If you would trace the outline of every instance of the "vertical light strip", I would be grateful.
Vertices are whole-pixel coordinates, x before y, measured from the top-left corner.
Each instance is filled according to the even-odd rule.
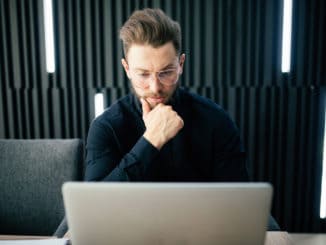
[[[99,116],[104,110],[104,104],[103,93],[98,93],[94,95],[96,96],[94,98],[95,110],[95,117]]]
[[[291,43],[292,23],[292,0],[283,0],[283,24],[282,45],[282,65],[281,69],[283,73],[287,73],[290,72],[291,56]]]
[[[323,160],[322,181],[321,192],[320,211],[320,218],[325,219],[326,217],[326,108],[325,109],[325,119],[324,132],[323,151]],[[326,105],[324,106],[326,107]]]
[[[46,64],[47,72],[52,74],[55,70],[55,65],[54,48],[54,44],[53,23],[53,19],[52,4],[52,0],[43,0],[44,16],[44,22],[45,38],[46,58]]]

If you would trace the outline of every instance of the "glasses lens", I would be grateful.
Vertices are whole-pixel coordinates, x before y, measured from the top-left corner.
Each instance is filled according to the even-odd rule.
[[[168,69],[170,70],[165,70],[158,73],[158,77],[161,82],[165,84],[174,84],[176,82],[177,76],[177,69]]]
[[[140,87],[147,87],[149,83],[151,78],[151,74],[149,73],[142,73],[144,72],[137,73],[136,71],[135,76],[134,82],[136,82],[137,86]]]
[[[157,77],[162,84],[167,85],[172,85],[176,83],[178,74],[177,71],[176,67],[175,69],[170,69],[161,71],[157,73]],[[138,72],[140,73],[135,72],[135,82],[136,82],[138,87],[147,87],[151,81],[152,79],[152,74],[148,72]]]

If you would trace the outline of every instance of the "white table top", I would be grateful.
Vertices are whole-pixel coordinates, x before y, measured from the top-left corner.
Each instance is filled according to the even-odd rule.
[[[326,245],[326,233],[319,234],[313,233],[291,233],[289,234],[294,243],[294,244],[301,245]]]

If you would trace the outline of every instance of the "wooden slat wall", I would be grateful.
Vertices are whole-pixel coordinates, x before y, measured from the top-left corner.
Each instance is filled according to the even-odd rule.
[[[273,213],[283,229],[292,232],[315,232],[326,231],[325,221],[319,220],[319,207],[325,104],[325,56],[326,5],[324,0],[293,0],[293,15],[292,70],[290,74],[281,74],[282,0],[215,0],[143,0],[97,0],[53,0],[56,59],[56,71],[52,74],[46,73],[43,15],[43,0],[24,1],[18,0],[0,0],[0,138],[86,138],[88,127],[94,116],[94,94],[103,91],[107,106],[129,92],[129,83],[121,67],[122,46],[118,38],[118,30],[133,10],[145,7],[160,7],[181,24],[183,32],[183,49],[186,54],[185,69],[181,79],[182,85],[219,103],[228,111],[240,127],[248,154],[248,163],[253,180],[273,182],[275,190]]]

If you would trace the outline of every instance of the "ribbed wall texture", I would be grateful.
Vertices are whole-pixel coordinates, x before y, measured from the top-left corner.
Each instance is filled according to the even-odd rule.
[[[46,73],[43,13],[43,1],[0,0],[0,138],[86,138],[89,125],[94,116],[94,95],[98,92],[104,92],[107,106],[120,97],[129,92],[129,83],[119,62],[123,55],[118,33],[121,26],[134,9],[146,7],[160,7],[181,24],[183,32],[183,49],[186,54],[186,64],[181,80],[182,85],[221,104],[231,115],[240,127],[248,154],[248,163],[253,180],[271,181],[275,188],[273,213],[283,229],[292,232],[315,232],[326,231],[325,221],[319,219],[320,188],[322,165],[322,146],[325,108],[326,28],[326,5],[324,0],[293,0],[292,70],[290,74],[281,74],[282,0],[238,0],[234,1],[194,0],[165,1],[103,0],[53,0],[55,41],[56,71],[52,74]]]

